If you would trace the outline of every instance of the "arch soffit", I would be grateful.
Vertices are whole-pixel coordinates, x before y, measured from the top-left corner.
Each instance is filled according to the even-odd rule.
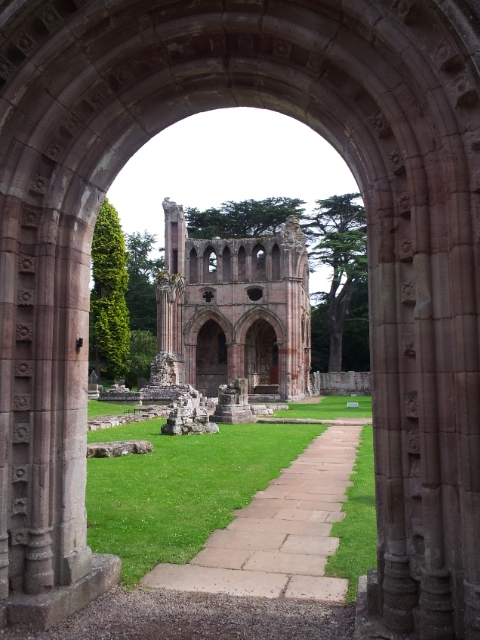
[[[246,343],[246,335],[248,331],[255,322],[262,319],[271,324],[275,331],[277,336],[277,341],[282,344],[285,340],[285,330],[282,322],[276,314],[270,310],[262,307],[256,307],[249,310],[237,321],[234,328],[235,334],[235,341],[240,344]]]
[[[185,327],[184,332],[185,339],[187,344],[197,344],[198,333],[207,321],[213,320],[219,324],[225,334],[227,344],[231,344],[233,341],[234,331],[231,322],[217,309],[210,307],[201,309],[190,319]]]
[[[299,119],[327,138],[346,160],[360,184],[368,210],[384,211],[396,207],[392,184],[397,176],[405,175],[414,206],[426,206],[445,183],[452,185],[451,193],[467,192],[471,184],[467,165],[474,162],[471,152],[458,152],[458,135],[467,120],[471,129],[472,109],[478,101],[480,84],[476,68],[459,35],[467,26],[460,18],[461,10],[455,0],[448,2],[460,16],[451,31],[439,19],[440,8],[425,11],[438,28],[438,41],[423,39],[408,27],[412,19],[370,4],[367,11],[357,10],[349,26],[324,13],[321,1],[314,24],[322,17],[322,48],[318,51],[319,28],[308,30],[304,18],[313,11],[292,3],[299,20],[280,16],[267,28],[269,38],[281,38],[271,52],[263,49],[268,39],[262,32],[260,40],[257,13],[245,10],[244,28],[250,44],[245,52],[232,27],[232,45],[223,40],[222,52],[196,53],[196,39],[189,33],[188,22],[174,16],[131,37],[126,25],[144,12],[143,2],[125,12],[125,2],[111,3],[111,28],[101,34],[104,42],[125,33],[121,47],[98,46],[93,26],[103,18],[100,6],[89,9],[88,18],[82,8],[69,19],[53,21],[47,42],[59,47],[45,46],[24,54],[49,76],[49,93],[41,92],[45,77],[31,74],[31,66],[12,61],[0,92],[5,101],[0,144],[14,158],[3,175],[8,195],[21,192],[42,210],[71,213],[78,223],[67,231],[77,246],[80,242],[79,220],[91,226],[103,194],[127,160],[152,136],[178,120],[208,108],[244,105],[270,108]],[[231,89],[220,61],[231,46],[230,55],[242,61],[243,73],[262,76],[262,87],[248,88],[230,71]],[[445,159],[428,189],[421,148]],[[224,16],[198,14],[193,18],[213,34],[217,33]],[[291,62],[288,51],[303,44],[309,61],[301,69]],[[461,70],[454,75],[440,58],[440,49],[461,58]],[[364,34],[374,11],[375,37],[383,46],[375,48]],[[77,52],[82,43],[99,52],[93,64]],[[426,91],[435,92],[435,108],[424,103]],[[133,59],[143,72],[136,75],[129,64]],[[267,55],[269,61],[259,69],[257,61]],[[48,6],[41,0],[35,5],[39,12]],[[25,6],[20,4],[15,16],[17,21]],[[328,43],[329,56],[320,65]],[[464,233],[471,237],[471,221]],[[191,42],[173,47],[187,37]],[[45,226],[50,228],[52,221],[46,218]],[[454,20],[450,11],[447,26]],[[39,100],[30,99],[37,91]],[[85,231],[87,245],[91,235]],[[337,78],[331,85],[328,77]]]

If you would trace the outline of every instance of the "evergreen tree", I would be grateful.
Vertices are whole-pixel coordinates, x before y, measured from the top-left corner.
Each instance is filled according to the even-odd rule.
[[[150,331],[155,337],[157,332],[157,315],[155,281],[156,274],[165,267],[163,257],[152,259],[150,255],[154,249],[156,237],[146,230],[142,233],[136,232],[132,234],[126,234],[125,238],[128,255],[127,269],[129,276],[129,283],[128,290],[125,296],[130,315],[130,327],[132,331]]]
[[[105,197],[96,222],[92,245],[92,269],[94,284],[91,294],[91,310],[93,322],[93,340],[95,352],[96,372],[100,379],[102,373],[113,378],[124,376],[129,368],[130,336],[128,309],[125,300],[125,294],[128,286],[127,257],[125,242],[117,212]]]
[[[238,202],[229,201],[224,203],[218,208],[212,208],[202,211],[192,208],[186,210],[187,229],[190,237],[212,239],[216,237],[225,238],[237,238],[256,237],[268,235],[278,232],[281,226],[290,215],[302,216],[304,211],[301,205],[305,204],[302,200],[282,197],[272,197],[261,201],[249,200]]]
[[[127,384],[130,388],[137,383],[138,378],[150,379],[150,366],[152,361],[157,353],[157,341],[155,336],[150,331],[136,330],[131,332],[130,337],[130,357],[131,359],[130,370],[127,376]]]
[[[361,279],[366,279],[367,271],[366,242],[366,216],[364,207],[358,203],[361,194],[351,193],[316,201],[318,206],[310,215],[305,217],[306,223],[302,225],[304,232],[308,235],[313,246],[310,256],[313,263],[328,264],[333,270],[331,285],[326,297],[328,309],[328,327],[330,339],[330,347],[328,372],[342,371],[343,336],[352,298],[357,284]]]

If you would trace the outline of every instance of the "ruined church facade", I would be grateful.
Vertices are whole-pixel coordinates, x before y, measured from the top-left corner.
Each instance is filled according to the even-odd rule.
[[[308,295],[308,261],[305,238],[295,217],[289,217],[279,232],[265,237],[238,239],[188,239],[183,207],[166,198],[163,203],[165,215],[165,271],[160,274],[157,283],[158,325],[158,351],[169,355],[175,362],[176,383],[189,383],[207,396],[217,396],[219,385],[237,378],[248,378],[248,395],[279,397],[283,399],[298,399],[310,393],[309,373],[310,367],[310,303]]]

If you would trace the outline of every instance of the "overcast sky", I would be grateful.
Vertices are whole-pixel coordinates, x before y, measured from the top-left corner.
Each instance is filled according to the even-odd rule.
[[[217,206],[228,200],[262,199],[281,196],[301,199],[307,202],[306,210],[312,210],[315,200],[358,190],[355,180],[344,161],[324,139],[305,125],[293,119],[271,111],[247,108],[235,108],[211,111],[192,116],[166,129],[143,146],[130,160],[116,178],[108,193],[108,197],[119,213],[124,232],[147,231],[158,235],[158,246],[163,246],[163,210],[160,203],[166,197],[187,207],[207,208]],[[328,271],[311,274],[310,292],[328,290]]]

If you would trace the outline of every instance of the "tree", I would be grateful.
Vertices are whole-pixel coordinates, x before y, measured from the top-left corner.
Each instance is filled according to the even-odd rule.
[[[93,318],[93,340],[95,352],[96,372],[100,379],[102,372],[115,378],[125,375],[129,368],[130,334],[128,309],[125,300],[125,293],[128,287],[127,256],[124,238],[117,212],[106,197],[99,212],[95,227],[92,245],[92,270],[94,285],[91,294],[91,310]]]
[[[126,247],[128,252],[127,270],[129,275],[129,283],[128,290],[125,296],[130,315],[130,327],[132,331],[150,331],[155,337],[157,332],[157,310],[156,306],[155,277],[158,272],[164,268],[164,261],[163,257],[152,259],[150,255],[154,249],[156,237],[146,230],[142,233],[136,232],[132,234],[125,234]]]
[[[131,361],[129,373],[127,377],[127,383],[130,388],[137,383],[138,378],[144,378],[148,379],[150,376],[150,366],[153,359],[157,353],[157,344],[156,337],[149,331],[139,330],[131,331],[130,338],[130,357]]]
[[[350,304],[349,313],[346,322],[343,336],[342,363],[342,370],[349,371],[370,371],[370,365],[368,307],[368,286],[366,278],[361,278],[355,285]],[[312,356],[312,369],[323,372],[328,372],[330,349],[328,298],[328,293],[315,294],[318,300],[312,304],[311,321]]]
[[[247,200],[239,202],[230,201],[222,203],[219,208],[211,208],[201,212],[195,208],[186,209],[187,228],[190,237],[212,239],[216,237],[225,238],[239,238],[265,236],[276,233],[290,215],[302,216],[304,212],[302,200],[282,197],[272,197],[261,201],[253,200]]]
[[[329,265],[333,270],[330,289],[326,296],[328,308],[328,325],[330,340],[330,346],[328,372],[342,371],[342,356],[343,336],[352,298],[357,284],[362,278],[366,278],[367,270],[366,245],[366,217],[364,207],[358,203],[361,194],[350,193],[339,196],[333,196],[327,199],[315,201],[318,206],[310,215],[305,217],[305,223],[301,226],[313,245],[309,256],[316,262]]]

